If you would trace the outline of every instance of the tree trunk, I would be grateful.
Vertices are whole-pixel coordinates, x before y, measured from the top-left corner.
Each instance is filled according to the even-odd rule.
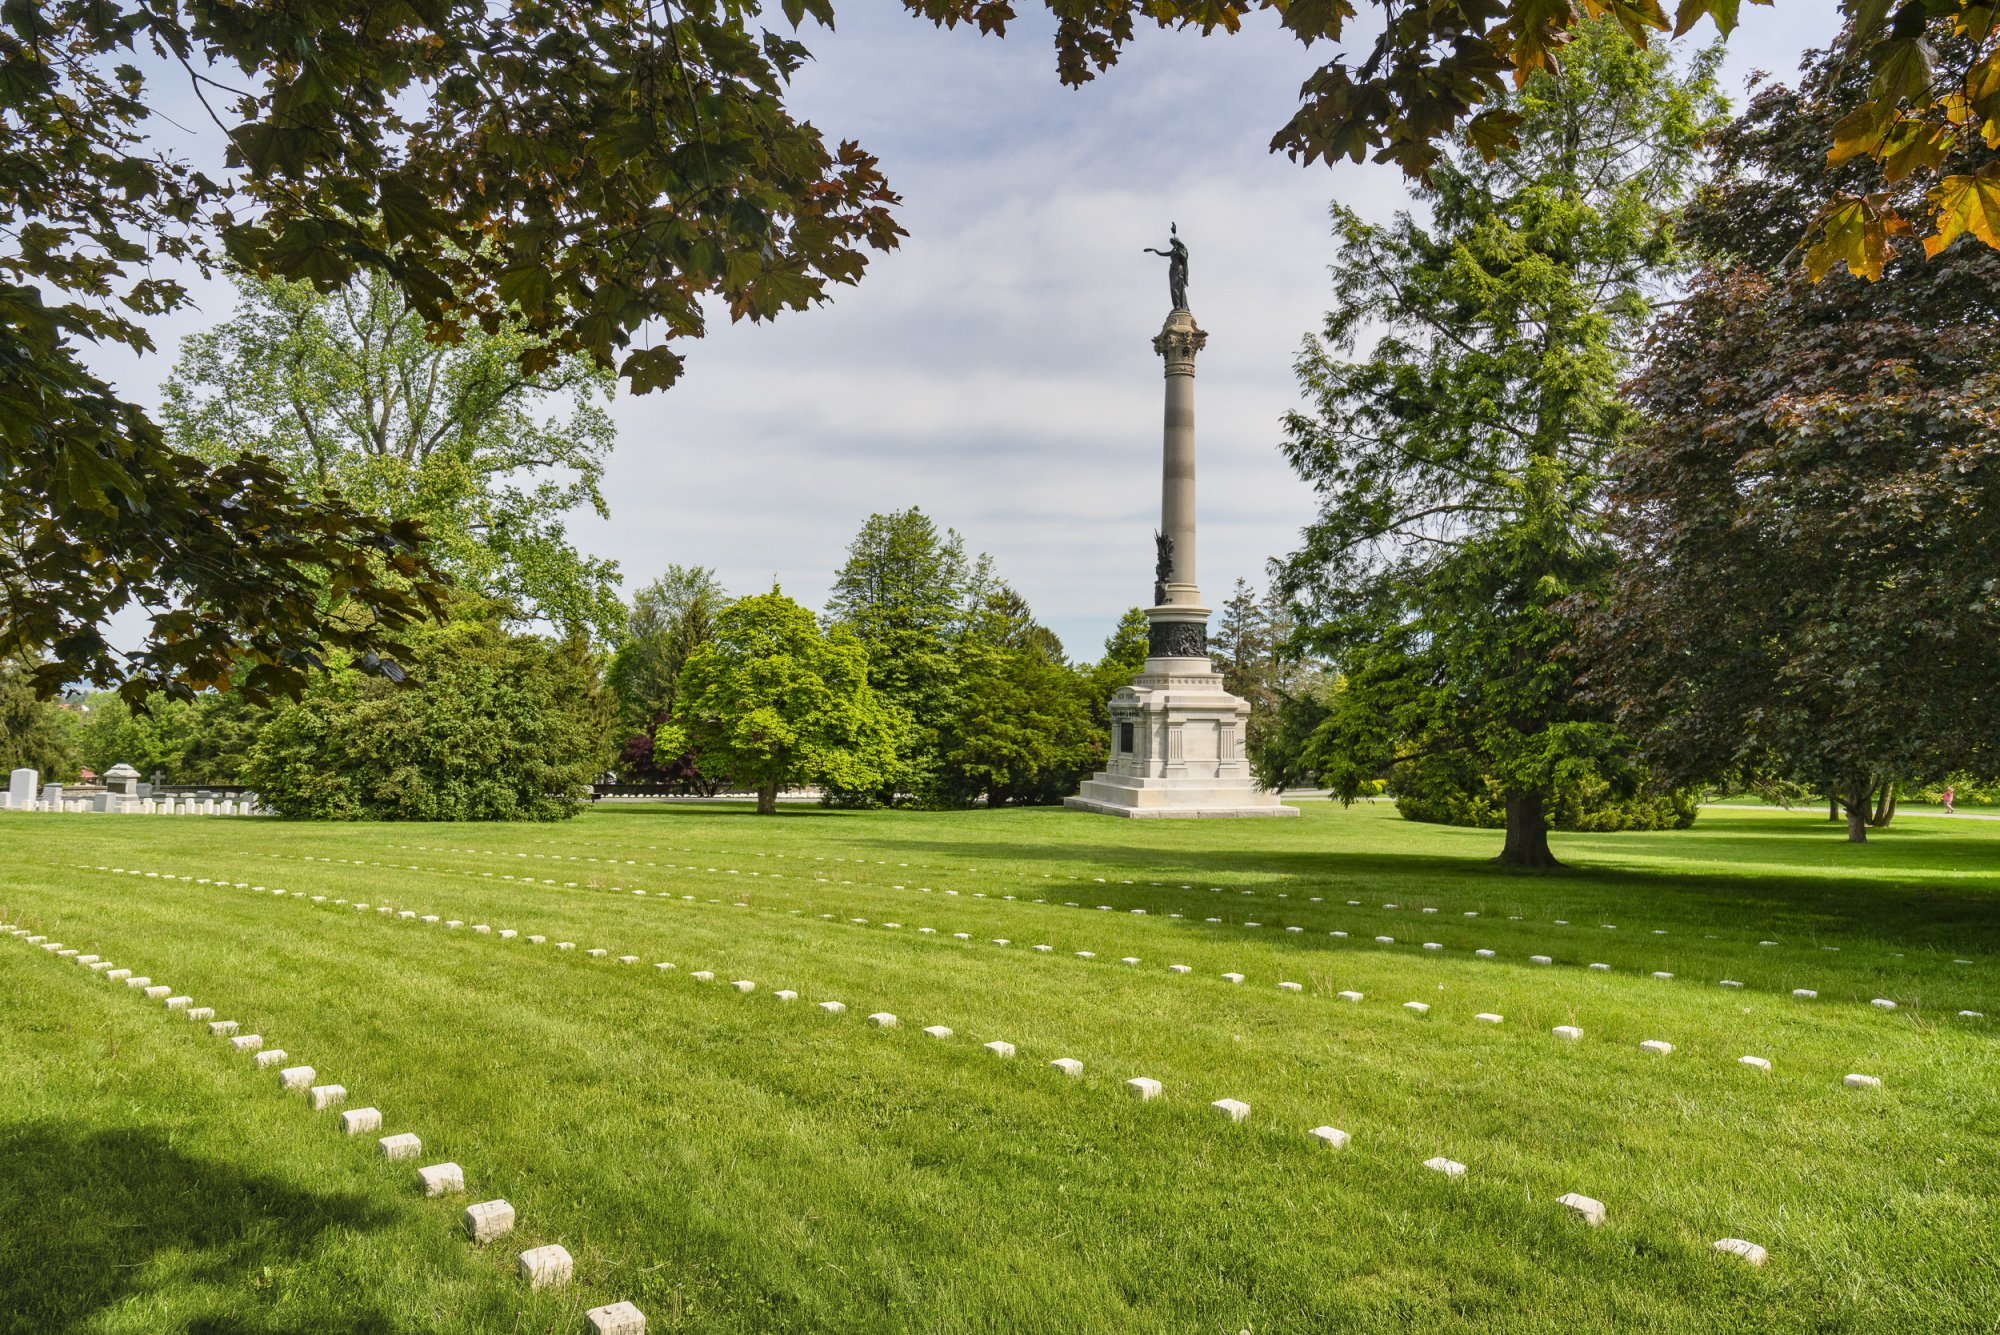
[[[1874,811],[1869,823],[1872,828],[1885,828],[1889,826],[1895,814],[1899,784],[1895,781],[1891,780],[1885,782],[1877,794]]]
[[[1842,819],[1841,806],[1840,800],[1837,794],[1829,794],[1829,808],[1827,818],[1829,822],[1837,822]]]
[[[1866,786],[1861,786],[1844,795],[1840,800],[1846,817],[1849,843],[1865,843],[1868,821],[1870,814],[1870,789]]]
[[[1513,792],[1506,797],[1506,834],[1503,849],[1496,861],[1501,865],[1535,869],[1547,869],[1561,867],[1548,846],[1548,831],[1543,798],[1539,792]]]
[[[757,792],[757,813],[761,815],[775,815],[777,810],[778,783],[774,780],[761,784]]]

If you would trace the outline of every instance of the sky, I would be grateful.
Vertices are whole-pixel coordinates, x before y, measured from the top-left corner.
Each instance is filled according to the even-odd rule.
[[[1164,260],[1147,254],[1176,222],[1191,252],[1190,305],[1210,339],[1197,367],[1199,581],[1211,607],[1295,546],[1314,499],[1280,457],[1281,417],[1300,402],[1291,362],[1327,306],[1331,200],[1383,220],[1411,202],[1399,170],[1374,164],[1302,167],[1267,149],[1320,59],[1260,15],[1235,36],[1145,32],[1107,74],[1078,90],[1058,84],[1047,12],[1031,5],[1004,40],[936,29],[881,0],[839,6],[839,30],[803,33],[816,58],[798,76],[789,103],[833,140],[852,138],[880,157],[909,237],[821,307],[758,326],[715,319],[674,390],[615,401],[619,440],[605,479],[611,517],[577,516],[570,531],[581,550],[619,562],[629,595],[670,563],[710,565],[733,594],[782,590],[818,608],[853,536],[870,513],[917,507],[985,553],[1077,659],[1093,659],[1124,609],[1150,601],[1154,530],[1159,521],[1162,376],[1150,341],[1169,309]],[[1745,6],[1724,67],[1733,102],[1753,68],[1789,77],[1806,47],[1825,44],[1838,27],[1833,0],[1784,0],[1778,9]],[[155,403],[179,336],[229,313],[226,287],[199,285],[198,308],[155,323],[159,353],[137,360],[106,353],[100,369],[140,402]],[[211,134],[185,115],[193,157],[208,157]],[[1705,22],[1686,41],[1713,39]]]

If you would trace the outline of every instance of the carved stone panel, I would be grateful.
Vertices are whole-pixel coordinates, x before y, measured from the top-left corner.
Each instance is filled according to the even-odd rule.
[[[1206,627],[1198,622],[1153,622],[1149,628],[1149,657],[1175,657],[1192,658],[1207,657]]]

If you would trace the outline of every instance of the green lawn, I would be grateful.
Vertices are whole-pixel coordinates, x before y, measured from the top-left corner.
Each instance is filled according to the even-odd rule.
[[[1309,805],[1298,822],[1127,822],[1047,810],[933,815],[649,806],[599,810],[564,826],[321,826],[204,818],[0,816],[0,919],[134,970],[239,1023],[425,1142],[417,1161],[391,1164],[197,1022],[19,938],[0,937],[0,1332],[580,1331],[585,1309],[629,1298],[659,1331],[751,1332],[1993,1331],[2000,1306],[2000,1092],[1993,1051],[2000,993],[2000,823],[1907,820],[1856,848],[1819,813],[1706,812],[1692,832],[1558,837],[1568,874],[1511,876],[1486,865],[1498,835],[1404,824],[1390,808]],[[576,1257],[569,1287],[531,1293],[513,1271],[518,1250],[553,1241]],[[466,1202],[511,1200],[517,1232],[477,1250],[457,1230]],[[413,1168],[449,1159],[465,1167],[465,1198],[424,1199]],[[1593,1230],[1555,1203],[1572,1190],[1604,1201],[1609,1222]],[[1770,1250],[1762,1271],[1711,1252],[1732,1235]],[[1333,1153],[1305,1134],[1324,1124],[1353,1136]],[[1227,1096],[1252,1108],[1235,1126],[1208,1107]],[[1161,1080],[1158,1101],[1128,1097],[1132,1076]],[[1436,1155],[1468,1165],[1456,1181],[1421,1166]],[[382,905],[466,923],[430,925],[378,912]],[[1878,1075],[1880,1090],[1845,1089],[1847,1072]]]

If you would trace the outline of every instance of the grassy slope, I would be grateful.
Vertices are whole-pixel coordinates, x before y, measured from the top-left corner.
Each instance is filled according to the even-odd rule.
[[[421,1200],[407,1165],[386,1165],[197,1025],[12,938],[0,942],[0,1331],[571,1330],[585,1307],[629,1297],[664,1331],[1804,1330],[1990,1330],[2000,1288],[1990,1263],[2000,1112],[1990,1057],[1994,1022],[1957,1019],[1959,1008],[2000,1014],[2000,827],[1911,821],[1855,850],[1812,814],[1706,813],[1695,832],[1562,838],[1558,851],[1587,870],[1540,879],[1487,868],[1495,835],[1406,825],[1387,810],[1314,807],[1292,823],[1129,823],[1043,811],[917,816],[790,811],[771,821],[713,808],[623,808],[556,827],[338,827],[80,816],[0,820],[0,915],[170,983],[334,1079],[466,1172],[472,1199],[506,1196],[521,1213],[517,1236],[478,1254],[455,1237],[456,1203]],[[509,1273],[519,1248],[548,1240],[577,1256],[570,1290],[530,1295]],[[549,935],[543,946],[358,913],[337,897]],[[328,902],[96,871],[97,864],[325,894]],[[1764,1272],[1717,1261],[1707,1244],[1731,1234],[1771,1248]],[[1571,1189],[1606,1201],[1612,1221],[1590,1232],[1552,1204]],[[1327,1122],[1354,1134],[1346,1153],[1315,1152],[1303,1131]],[[1143,1073],[1166,1083],[1164,1102],[1132,1103],[1120,1082]],[[1438,1153],[1470,1165],[1455,1184],[1418,1166]],[[1233,1127],[1206,1108],[1227,1095],[1254,1109]],[[640,968],[585,957],[596,945],[645,958]],[[1883,1077],[1874,1094],[1842,1089],[1849,1070]],[[1076,1082],[1046,1067],[1058,1055],[1086,1063]],[[1012,1063],[979,1048],[996,1037],[1019,1045]],[[881,1008],[903,1018],[887,1033],[860,1018]],[[1769,1077],[1736,1065],[1745,1052],[1774,1060]],[[1559,1022],[1585,1028],[1580,1045],[1547,1036]],[[1676,1044],[1666,1059],[1636,1050],[1646,1037]]]

